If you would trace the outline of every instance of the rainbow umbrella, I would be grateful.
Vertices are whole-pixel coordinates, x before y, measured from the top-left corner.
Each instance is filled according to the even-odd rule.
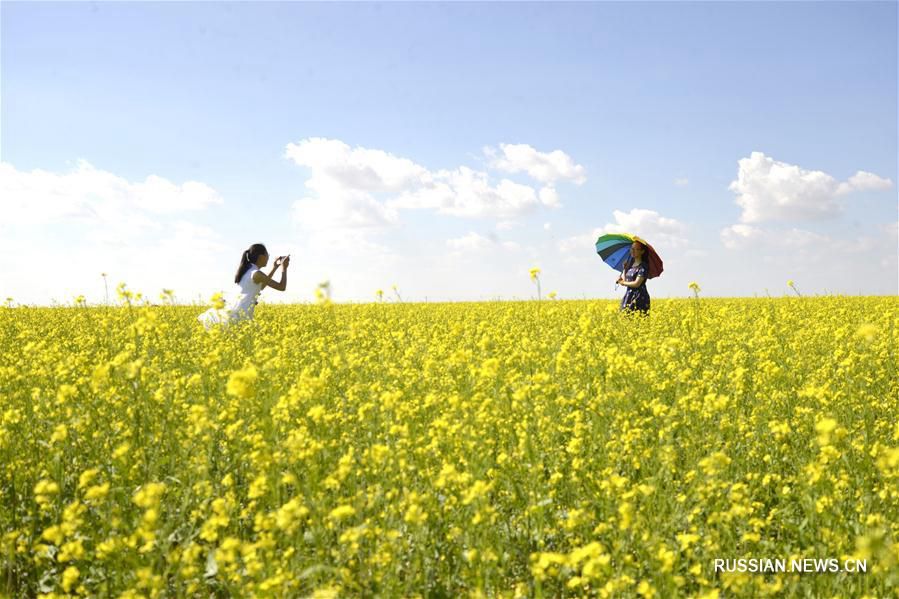
[[[625,233],[602,234],[596,241],[596,250],[605,263],[617,271],[621,271],[624,267],[625,262],[630,256],[630,247],[635,240],[641,243],[647,247],[646,259],[648,267],[647,278],[656,278],[663,272],[663,261],[649,243],[637,236]]]

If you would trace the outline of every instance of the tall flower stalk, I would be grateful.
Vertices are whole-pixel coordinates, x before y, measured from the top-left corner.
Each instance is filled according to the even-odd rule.
[[[331,305],[331,289],[329,281],[322,281],[317,287],[315,291],[316,300],[317,304],[324,305]]]
[[[694,296],[698,301],[698,294],[701,289],[697,282],[694,281],[690,283],[688,287],[694,292]]]
[[[539,277],[540,273],[540,269],[536,267],[529,269],[529,274],[532,281],[536,283],[538,295],[538,300],[542,300],[540,279]]]

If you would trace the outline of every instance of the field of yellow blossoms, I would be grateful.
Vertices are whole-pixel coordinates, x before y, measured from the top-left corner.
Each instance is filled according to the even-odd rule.
[[[612,301],[259,305],[254,321],[207,333],[195,318],[206,306],[150,305],[129,300],[120,306],[0,307],[0,595],[15,597],[289,597],[313,596],[456,597],[899,597],[899,385],[896,332],[899,297],[825,297],[654,300],[650,317],[621,315]],[[715,572],[714,559],[865,559],[868,572],[785,573]]]

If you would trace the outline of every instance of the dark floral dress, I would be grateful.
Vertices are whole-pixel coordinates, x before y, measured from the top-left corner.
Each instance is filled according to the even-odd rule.
[[[640,276],[644,276],[644,282],[640,287],[634,288],[627,288],[626,292],[622,300],[620,310],[635,310],[648,313],[650,306],[650,298],[646,285],[647,267],[645,263],[634,266],[630,266],[625,273],[625,281],[629,282],[633,282]]]

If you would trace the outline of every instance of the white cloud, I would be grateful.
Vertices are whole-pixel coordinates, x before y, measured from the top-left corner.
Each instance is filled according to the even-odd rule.
[[[840,195],[854,191],[880,191],[892,188],[892,181],[889,179],[882,178],[872,173],[864,171],[859,171],[847,180],[849,181],[840,184],[836,192]]]
[[[17,170],[11,163],[0,163],[0,194],[4,199],[4,208],[0,215],[0,224],[39,224],[57,221],[90,223],[108,228],[116,227],[129,232],[153,227],[153,215],[202,210],[210,206],[222,203],[222,198],[208,185],[194,181],[177,184],[156,175],[149,175],[143,182],[130,182],[124,178],[96,168],[86,161],[79,160],[75,169],[65,173],[56,173],[37,169],[29,172]]]
[[[636,235],[646,240],[655,247],[663,246],[672,247],[682,247],[688,245],[687,232],[687,225],[675,219],[663,216],[652,210],[636,208],[627,213],[619,210],[612,211],[616,222],[606,224],[602,229],[601,233],[615,233],[624,232]]]
[[[845,238],[833,237],[803,228],[763,225],[759,224],[780,221],[809,221],[838,216],[842,211],[840,197],[853,192],[886,190],[892,187],[892,181],[861,170],[842,183],[823,171],[812,171],[771,159],[760,152],[753,152],[750,157],[739,160],[738,177],[729,187],[737,196],[736,201],[743,209],[739,223],[723,228],[720,232],[720,239],[723,246],[732,252],[745,252],[746,267],[766,265],[762,272],[769,272],[773,265],[801,263],[807,273],[822,271],[817,280],[829,280],[827,288],[850,288],[854,293],[860,289],[847,278],[848,273],[870,272],[871,259],[862,258],[869,254],[879,259],[881,267],[895,273],[895,238],[891,242],[889,227],[884,227],[879,235],[862,235]],[[889,277],[879,275],[869,280],[882,287],[890,285]],[[806,280],[814,280],[815,275]]]
[[[645,239],[661,254],[670,256],[672,250],[686,250],[695,249],[687,237],[688,229],[686,225],[675,219],[663,216],[652,210],[636,208],[628,212],[613,210],[615,222],[606,224],[601,227],[593,228],[590,232],[564,238],[558,241],[557,248],[560,253],[566,256],[568,262],[587,261],[595,259],[595,244],[598,237],[607,233],[629,233]]]
[[[759,239],[763,233],[761,229],[750,225],[740,224],[735,224],[723,229],[720,234],[723,245],[729,249],[733,249],[747,245],[752,242]]]
[[[439,214],[472,218],[489,217],[509,220],[531,212],[542,206],[555,208],[561,205],[558,193],[550,183],[558,179],[574,178],[580,183],[583,179],[583,167],[574,164],[564,152],[539,153],[528,146],[502,146],[518,158],[524,148],[530,149],[531,169],[538,180],[547,183],[538,192],[533,187],[505,179],[493,184],[487,172],[461,166],[456,168],[431,171],[412,161],[381,150],[360,147],[352,148],[340,140],[310,138],[286,146],[285,157],[312,171],[305,185],[312,194],[294,202],[294,216],[307,229],[368,227],[373,228],[385,227],[398,223],[400,210],[431,210]]]
[[[214,285],[233,265],[220,265],[220,255],[227,249],[214,229],[184,220],[182,216],[222,203],[222,197],[208,185],[194,181],[178,184],[155,174],[136,182],[95,167],[83,159],[71,170],[62,173],[43,170],[21,171],[8,163],[0,163],[0,196],[3,200],[0,224],[4,230],[0,240],[0,250],[5,254],[28,246],[29,260],[8,264],[9,276],[16,281],[8,293],[23,302],[67,301],[81,293],[93,301],[103,300],[101,272],[108,272],[113,301],[115,286],[120,280],[154,300],[162,287],[174,289],[179,298],[185,299]],[[53,276],[48,278],[45,270],[33,268],[32,263],[53,265]]]
[[[490,217],[508,219],[526,214],[536,209],[541,204],[536,192],[532,187],[504,179],[494,186],[490,185],[487,173],[462,166],[452,171],[439,171],[433,174],[433,183],[404,193],[394,199],[388,201],[387,205],[395,209],[432,209],[439,213],[462,217]]]
[[[676,178],[674,181],[674,185],[677,186],[684,187],[682,186],[686,186],[690,183],[688,178]]]
[[[342,141],[322,138],[307,138],[297,144],[291,143],[287,145],[285,155],[297,164],[311,169],[313,181],[323,179],[328,180],[345,189],[351,189],[369,192],[397,192],[427,180],[429,175],[428,170],[407,159],[395,156],[385,151],[360,147],[352,148]],[[312,184],[313,190],[318,187]]]
[[[317,230],[347,228],[380,228],[395,224],[399,220],[396,210],[379,202],[369,194],[350,189],[344,189],[327,182],[316,182],[315,189],[320,195],[305,198],[295,201],[292,208],[295,220],[304,227]]]
[[[557,208],[561,206],[561,203],[557,191],[552,187],[547,186],[540,189],[539,196],[541,203],[546,206],[552,208]]]
[[[891,188],[892,182],[861,170],[846,182],[840,183],[832,176],[821,171],[806,170],[798,166],[774,160],[761,152],[752,152],[749,158],[739,159],[737,179],[730,184],[729,189],[736,194],[736,202],[742,209],[740,223],[755,223],[778,220],[807,220],[827,218],[839,214],[841,208],[835,199],[840,195],[859,190],[881,190]]]
[[[499,144],[503,156],[498,156],[495,150],[491,148],[485,148],[485,153],[491,160],[491,166],[499,170],[513,173],[526,172],[536,180],[546,184],[552,183],[558,180],[568,180],[580,185],[586,181],[585,168],[575,163],[571,157],[561,150],[557,150],[547,153],[540,152],[526,144]]]
[[[840,208],[834,200],[838,183],[833,177],[821,171],[812,171],[771,159],[760,152],[753,152],[750,157],[740,159],[737,178],[730,184],[729,189],[737,194],[736,202],[743,210],[739,221],[746,223],[755,223],[768,220],[821,218],[836,215]]]
[[[294,217],[303,226],[310,229],[351,228],[375,228],[388,226],[398,221],[396,211],[378,201],[372,194],[378,192],[395,192],[420,183],[428,174],[426,170],[410,161],[379,150],[352,148],[341,141],[319,138],[308,138],[297,144],[289,143],[284,155],[299,165],[308,167],[312,174],[305,184],[313,195],[295,201],[293,207]]]

